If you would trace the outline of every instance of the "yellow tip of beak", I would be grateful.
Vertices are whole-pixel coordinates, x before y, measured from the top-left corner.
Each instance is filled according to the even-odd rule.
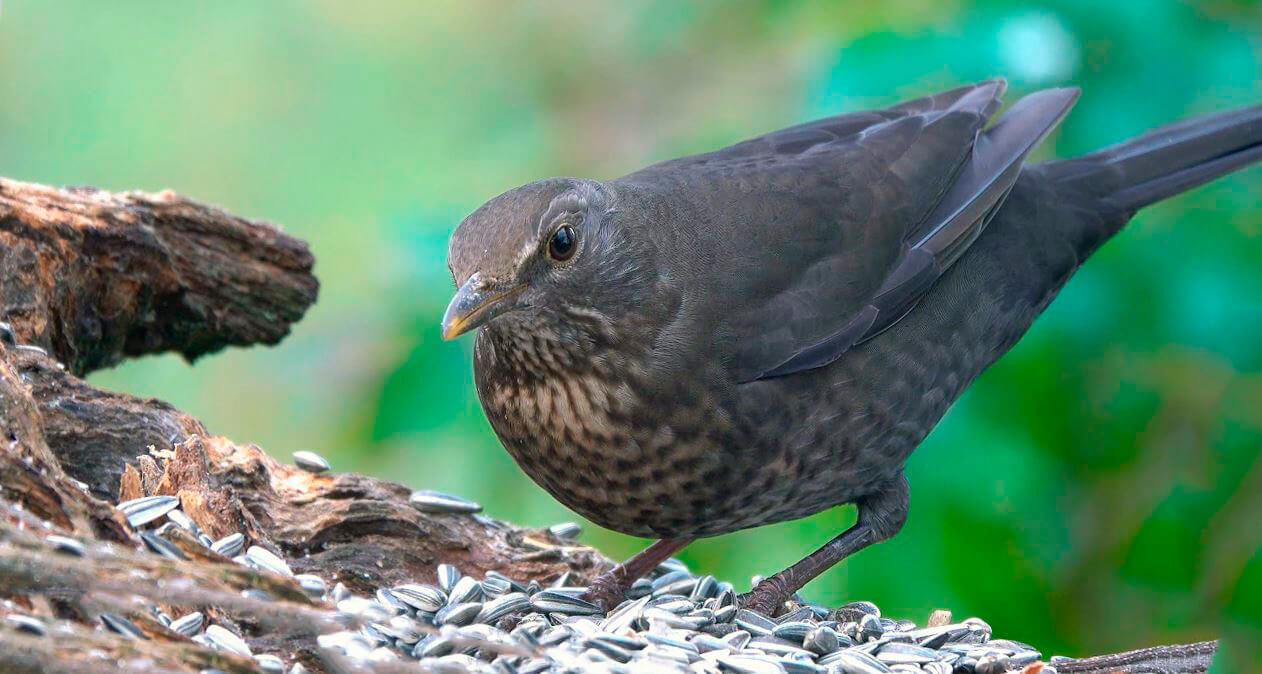
[[[450,340],[478,327],[505,311],[511,310],[515,305],[514,298],[524,290],[524,286],[518,285],[500,289],[484,288],[475,274],[458,290],[448,306],[441,323],[441,335],[444,340]]]
[[[444,341],[449,341],[461,335],[467,331],[466,322],[462,317],[453,317],[452,321],[444,321],[442,325],[441,336]]]

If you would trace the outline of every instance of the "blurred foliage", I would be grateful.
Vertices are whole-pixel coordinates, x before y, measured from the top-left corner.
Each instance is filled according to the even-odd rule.
[[[613,177],[652,161],[706,149],[810,118],[894,101],[984,77],[1006,75],[1015,96],[1041,86],[1079,84],[1085,94],[1041,156],[1079,154],[1175,119],[1262,101],[1262,6],[1242,0],[1134,0],[1027,3],[908,0],[880,3],[710,2],[350,3],[333,0],[96,3],[10,0],[0,11],[0,174],[20,179],[121,189],[173,188],[248,216],[271,219],[312,244],[323,286],[320,302],[280,349],[233,350],[190,367],[173,357],[150,358],[93,376],[95,383],[168,400],[205,420],[213,431],[261,444],[279,456],[304,447],[324,453],[341,470],[363,471],[479,499],[491,514],[538,526],[574,517],[521,474],[490,433],[473,394],[470,342],[441,343],[436,326],[453,286],[445,268],[446,236],[463,215],[502,190],[551,174]],[[1262,170],[1254,168],[1143,212],[1084,268],[1021,343],[977,382],[909,462],[913,511],[903,534],[858,556],[808,587],[817,599],[871,598],[890,614],[921,619],[935,606],[985,618],[1001,633],[1055,652],[1081,654],[1210,637],[1262,623]],[[854,511],[844,507],[809,519],[702,541],[682,556],[697,569],[738,580],[789,564],[849,524]],[[642,542],[589,527],[583,540],[619,557]]]

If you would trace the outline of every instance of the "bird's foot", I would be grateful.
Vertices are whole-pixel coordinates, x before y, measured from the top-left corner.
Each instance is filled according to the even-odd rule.
[[[783,609],[784,605],[792,593],[774,576],[758,583],[750,592],[742,594],[737,597],[737,606],[756,612],[772,618]]]
[[[675,539],[665,538],[652,544],[626,561],[594,579],[589,588],[582,598],[598,605],[604,610],[611,610],[624,601],[626,592],[634,582],[657,566],[666,559],[689,543],[692,539]]]
[[[608,612],[623,602],[627,588],[620,580],[615,572],[607,572],[595,578],[581,598],[600,606],[602,611]]]

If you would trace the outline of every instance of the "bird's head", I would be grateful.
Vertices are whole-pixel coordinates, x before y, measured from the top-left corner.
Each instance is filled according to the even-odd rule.
[[[509,315],[526,325],[558,325],[578,313],[599,316],[617,311],[614,306],[622,300],[618,288],[630,291],[626,278],[637,276],[627,262],[635,258],[626,254],[624,242],[611,221],[614,212],[610,190],[596,181],[560,178],[534,182],[499,195],[467,216],[452,234],[449,245],[449,268],[458,289],[442,320],[442,337],[449,339]]]

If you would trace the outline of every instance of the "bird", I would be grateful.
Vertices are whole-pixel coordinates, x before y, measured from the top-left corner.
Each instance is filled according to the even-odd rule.
[[[664,161],[609,181],[567,177],[538,180],[496,196],[464,218],[449,237],[448,266],[457,290],[440,322],[444,340],[477,329],[472,360],[476,392],[491,428],[525,473],[559,501],[602,527],[657,541],[591,582],[586,598],[610,609],[630,584],[695,539],[803,517],[843,504],[857,505],[857,522],[815,551],[741,595],[740,605],[772,615],[804,584],[850,555],[897,534],[910,507],[904,462],[968,385],[1018,341],[1079,266],[1142,208],[1262,159],[1262,105],[1177,122],[1083,156],[1030,163],[1029,154],[1058,126],[1080,96],[1077,87],[1031,92],[998,115],[1006,83],[997,78],[876,110],[842,114],[775,131],[715,151]]]

